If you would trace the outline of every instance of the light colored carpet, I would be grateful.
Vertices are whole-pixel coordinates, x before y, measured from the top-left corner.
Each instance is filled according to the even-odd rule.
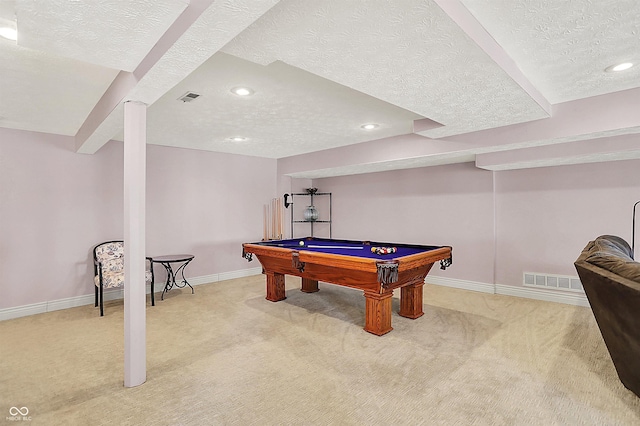
[[[393,331],[381,338],[363,331],[365,299],[361,291],[320,283],[321,292],[308,295],[299,291],[300,279],[287,277],[287,300],[275,303],[265,300],[265,280],[263,275],[197,286],[194,295],[185,290],[174,290],[147,311],[147,383],[134,388],[123,388],[123,301],[108,302],[102,319],[93,305],[0,322],[0,423],[19,424],[8,419],[10,407],[28,407],[31,425],[425,425],[437,424],[484,425],[640,425],[640,399],[620,384],[590,309],[566,305],[473,292],[430,285],[424,286],[425,315],[415,321],[398,316],[399,300],[394,298]]]

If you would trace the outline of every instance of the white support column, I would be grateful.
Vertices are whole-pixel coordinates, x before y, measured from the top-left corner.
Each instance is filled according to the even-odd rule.
[[[145,249],[145,195],[146,173],[146,107],[145,103],[128,101],[124,103],[124,230],[125,252],[124,319],[124,383],[125,387],[138,386],[146,381],[146,316]]]

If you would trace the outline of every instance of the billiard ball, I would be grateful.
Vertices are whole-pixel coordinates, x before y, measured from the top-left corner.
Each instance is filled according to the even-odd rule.
[[[304,241],[300,241],[299,244],[300,246],[304,246]]]

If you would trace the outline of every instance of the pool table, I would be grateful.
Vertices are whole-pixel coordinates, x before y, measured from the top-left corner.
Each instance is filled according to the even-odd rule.
[[[364,290],[365,302],[365,331],[381,336],[391,331],[391,313],[393,289],[401,288],[400,307],[399,315],[413,319],[423,316],[422,302],[424,280],[434,263],[439,261],[443,270],[452,264],[452,248],[448,246],[431,246],[305,237],[296,239],[266,241],[243,244],[243,257],[250,261],[254,255],[259,259],[266,277],[266,299],[275,302],[285,299],[285,274],[302,277],[301,291],[310,293],[319,291],[318,281]],[[379,253],[389,248],[392,253]]]

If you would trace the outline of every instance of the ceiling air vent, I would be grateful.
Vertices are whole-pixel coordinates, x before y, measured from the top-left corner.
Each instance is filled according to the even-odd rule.
[[[194,100],[200,96],[200,95],[193,92],[188,92],[177,99],[180,100],[184,102],[190,102]]]

